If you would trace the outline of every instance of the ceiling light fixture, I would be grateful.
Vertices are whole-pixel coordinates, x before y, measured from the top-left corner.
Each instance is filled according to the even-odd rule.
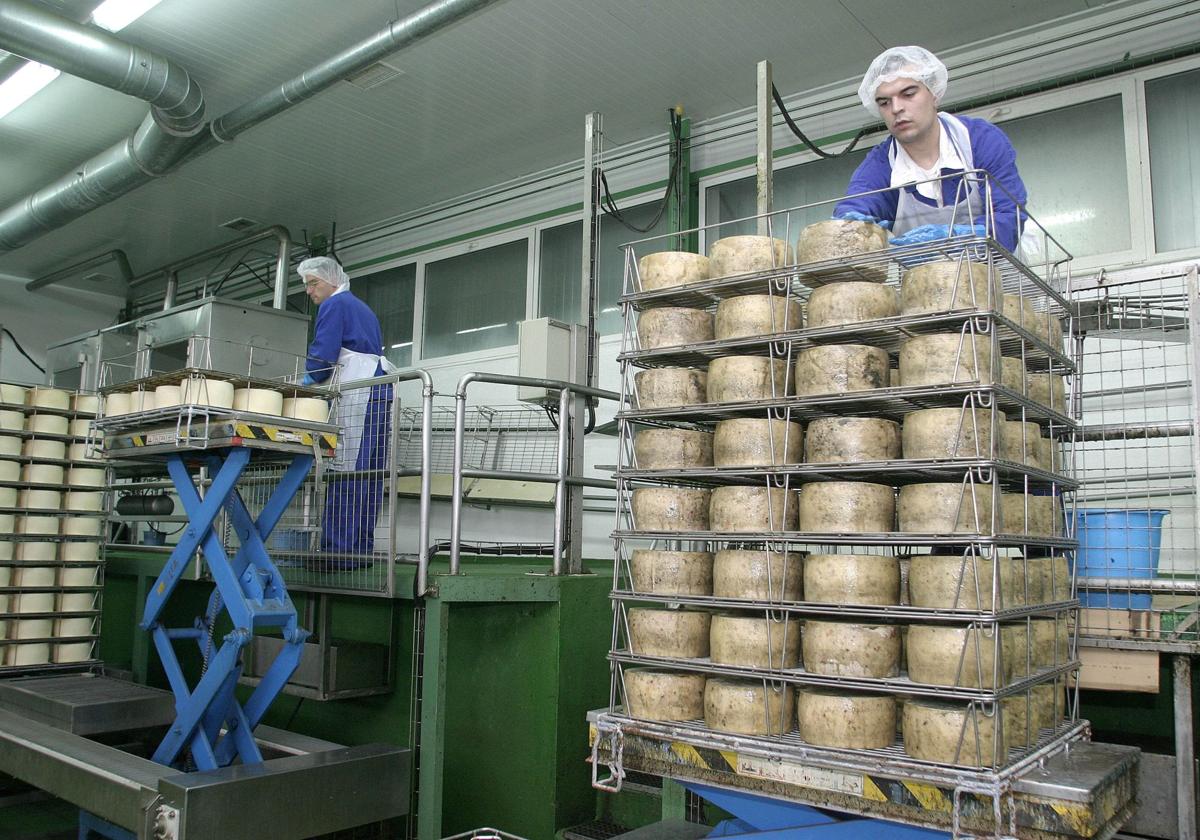
[[[6,116],[42,89],[61,74],[58,69],[34,62],[28,62],[0,85],[0,120]]]
[[[114,33],[123,29],[159,4],[162,0],[105,0],[92,13],[91,22],[97,26]]]

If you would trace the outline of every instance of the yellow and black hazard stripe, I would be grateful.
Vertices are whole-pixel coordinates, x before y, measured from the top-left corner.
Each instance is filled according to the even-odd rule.
[[[234,425],[234,434],[238,437],[245,439],[260,440],[268,440],[281,443],[300,443],[306,446],[311,446],[314,440],[318,440],[326,449],[335,449],[337,445],[337,434],[321,432],[318,436],[308,430],[239,422]]]

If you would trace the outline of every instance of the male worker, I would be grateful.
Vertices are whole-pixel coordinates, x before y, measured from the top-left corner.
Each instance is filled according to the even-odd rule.
[[[327,488],[321,546],[323,552],[339,555],[371,555],[375,524],[382,496],[382,475],[378,472],[350,477],[337,476],[337,472],[381,471],[386,465],[392,391],[390,384],[341,390],[335,419],[343,427]],[[337,261],[325,256],[306,259],[297,267],[310,300],[319,307],[302,385],[328,383],[336,366],[339,371],[338,382],[345,383],[377,376],[394,369],[382,355],[383,343],[380,321],[366,304],[350,292],[350,279]],[[331,558],[325,567],[346,569],[369,564],[371,560],[356,556]]]
[[[1026,191],[1016,168],[1016,153],[1003,131],[982,119],[940,113],[936,108],[946,92],[948,73],[945,65],[924,47],[908,46],[889,48],[873,60],[858,90],[864,108],[883,119],[891,137],[873,149],[855,171],[847,188],[847,196],[881,189],[885,191],[847,199],[835,206],[834,217],[877,222],[893,230],[892,246],[911,245],[957,235],[984,234],[987,229],[986,189],[982,179],[952,177],[936,183],[927,180],[971,170],[986,170],[999,184],[990,189],[994,237],[1003,246],[1015,254],[1025,218]]]

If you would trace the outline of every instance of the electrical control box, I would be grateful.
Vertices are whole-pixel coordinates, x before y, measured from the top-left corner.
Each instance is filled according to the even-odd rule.
[[[518,375],[526,377],[577,382],[583,379],[586,366],[586,330],[581,326],[568,324],[548,318],[520,321],[518,343]],[[542,403],[558,401],[558,393],[544,388],[519,386],[518,399],[523,402]]]

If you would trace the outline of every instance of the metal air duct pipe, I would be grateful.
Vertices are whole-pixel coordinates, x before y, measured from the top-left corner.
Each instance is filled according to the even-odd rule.
[[[183,73],[191,92],[186,100],[174,101],[181,76],[170,73],[171,90],[152,90],[164,69],[160,62],[181,73],[176,65],[92,27],[81,26],[44,11],[24,0],[0,0],[0,48],[135,95],[155,92],[155,108],[134,135],[0,213],[0,252],[14,249],[171,170],[185,159],[190,159],[309,98],[359,70],[425,37],[498,0],[440,0],[401,20],[389,24],[387,28],[209,124],[209,132],[197,133],[204,103],[197,86]],[[155,71],[141,63],[153,58]]]
[[[204,101],[200,89],[185,70],[160,55],[127,44],[106,31],[57,16],[25,0],[0,0],[0,48],[150,102],[152,110],[133,135],[0,213],[0,250],[13,250],[154,178],[172,169],[190,147],[189,140],[203,127]]]

